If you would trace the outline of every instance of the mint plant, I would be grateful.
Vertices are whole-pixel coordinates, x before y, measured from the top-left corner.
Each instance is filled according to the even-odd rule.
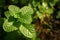
[[[47,3],[43,2],[42,1],[42,6],[39,2],[38,7],[39,11],[36,12],[38,16],[41,20],[44,20],[44,17],[48,16],[46,17],[48,17],[53,13],[53,9],[49,7]]]
[[[18,31],[20,32],[25,36],[32,39],[33,40],[35,40],[36,36],[36,34],[34,26],[31,24],[32,20],[32,14],[34,13],[32,8],[30,7],[32,6],[24,6],[24,7],[20,9],[19,7],[12,5],[11,4],[8,8],[9,10],[5,12],[5,15],[7,18],[4,23],[3,25],[3,29],[7,32],[11,32],[15,31],[19,32]],[[26,11],[26,9],[27,9],[27,10]],[[30,10],[31,10],[31,11],[30,12]]]

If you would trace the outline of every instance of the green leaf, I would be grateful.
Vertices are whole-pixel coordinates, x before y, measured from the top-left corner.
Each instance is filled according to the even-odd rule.
[[[59,1],[57,0],[48,0],[49,3],[52,8],[56,3],[57,2]]]
[[[43,20],[44,18],[43,13],[40,13],[38,10],[36,13],[39,18],[39,19]]]
[[[35,13],[34,12],[32,8],[30,7],[32,6],[25,6],[21,8],[20,11],[22,14],[23,15],[27,14],[25,13],[31,14]]]
[[[38,2],[35,0],[33,0],[32,3],[33,7],[37,7]]]
[[[53,9],[52,8],[48,8],[46,11],[46,13],[52,14],[53,13]]]
[[[19,19],[21,23],[30,24],[31,24],[32,20],[32,18],[30,14],[26,13],[25,15],[20,15],[20,18]]]
[[[4,31],[8,32],[12,32],[13,31],[18,30],[18,28],[14,26],[13,27],[13,22],[8,22],[8,20],[5,20],[4,25],[3,23],[3,27]]]
[[[41,13],[45,12],[46,8],[40,4],[39,3],[38,8]]]
[[[8,18],[10,15],[9,11],[5,11],[5,16]]]
[[[46,8],[48,7],[48,4],[46,2],[42,2],[42,6]]]
[[[11,15],[12,17],[13,15],[16,19],[18,16],[17,14],[19,13],[20,8],[16,6],[12,5],[11,4],[8,8]]]
[[[34,36],[35,37],[36,36],[34,26],[30,25],[24,25],[26,26],[22,25],[19,27],[19,29],[23,35],[29,38],[32,38]]]

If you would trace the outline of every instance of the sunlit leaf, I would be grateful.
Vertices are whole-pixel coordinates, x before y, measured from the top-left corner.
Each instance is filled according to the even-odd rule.
[[[20,19],[19,17],[20,22],[27,24],[30,24],[32,22],[32,18],[30,14],[26,13],[28,14],[22,15],[20,15]]]
[[[42,12],[41,14],[38,10],[36,13],[39,18],[39,19],[43,20],[44,17]]]
[[[29,14],[33,14],[34,12],[32,8],[30,7],[32,6],[25,6],[21,8],[20,11],[23,15],[27,13]]]
[[[53,13],[53,9],[52,8],[48,8],[46,11],[47,14],[52,14]]]
[[[4,31],[9,32],[15,31],[19,29],[18,28],[12,24],[14,23],[12,22],[10,22],[7,20],[6,19],[3,25],[3,27]]]
[[[17,15],[19,12],[20,8],[16,6],[12,5],[11,5],[7,8],[9,9],[9,13],[16,18],[19,16]]]
[[[34,35],[35,31],[35,30],[33,26],[31,25],[24,25],[26,26],[22,25],[19,27],[19,29],[23,35],[29,38],[32,38],[35,34]]]

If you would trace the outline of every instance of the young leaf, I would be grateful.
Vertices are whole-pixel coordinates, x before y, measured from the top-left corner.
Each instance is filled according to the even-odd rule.
[[[13,26],[13,22],[8,22],[8,20],[6,20],[3,25],[3,27],[4,31],[9,32],[10,32],[14,31],[18,29],[17,27]]]
[[[39,19],[43,20],[44,17],[43,14],[38,11],[36,13],[39,18]]]
[[[12,5],[11,4],[8,8],[11,15],[12,17],[13,15],[16,19],[18,15],[17,15],[19,12],[20,8],[16,6]]]
[[[25,6],[21,8],[20,11],[22,14],[23,15],[27,13],[29,14],[33,14],[34,12],[32,8],[30,7],[32,6]]]
[[[38,8],[41,13],[45,12],[46,8],[40,4],[39,3]]]
[[[42,6],[46,8],[48,7],[47,3],[46,2],[42,2]]]
[[[53,9],[52,8],[48,8],[46,11],[46,13],[51,14],[53,13]]]
[[[55,4],[56,4],[56,2],[60,1],[58,0],[48,0],[48,2],[52,8]]]
[[[33,26],[31,25],[24,25],[26,26],[22,25],[19,27],[19,29],[23,35],[29,38],[32,38],[34,36],[35,37],[36,33],[35,35],[35,30]]]

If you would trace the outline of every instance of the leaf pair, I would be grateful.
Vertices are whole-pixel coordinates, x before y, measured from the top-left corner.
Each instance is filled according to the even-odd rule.
[[[31,25],[28,25],[28,24],[27,25],[22,25],[22,24],[18,28],[17,25],[13,25],[14,23],[13,22],[8,22],[8,20],[7,20],[4,22],[3,29],[4,29],[4,31],[6,31],[6,32],[12,32],[15,31],[19,29],[20,32],[25,36],[29,38],[32,38],[33,36],[35,37],[37,35],[35,34],[35,29],[34,26]],[[17,24],[15,23],[15,24]]]
[[[32,21],[32,16],[31,16],[33,13],[33,9],[29,6],[25,6],[21,8],[21,9],[15,6],[11,5],[8,7],[10,15],[15,17],[16,18],[17,18],[21,21],[19,22],[30,24]]]

